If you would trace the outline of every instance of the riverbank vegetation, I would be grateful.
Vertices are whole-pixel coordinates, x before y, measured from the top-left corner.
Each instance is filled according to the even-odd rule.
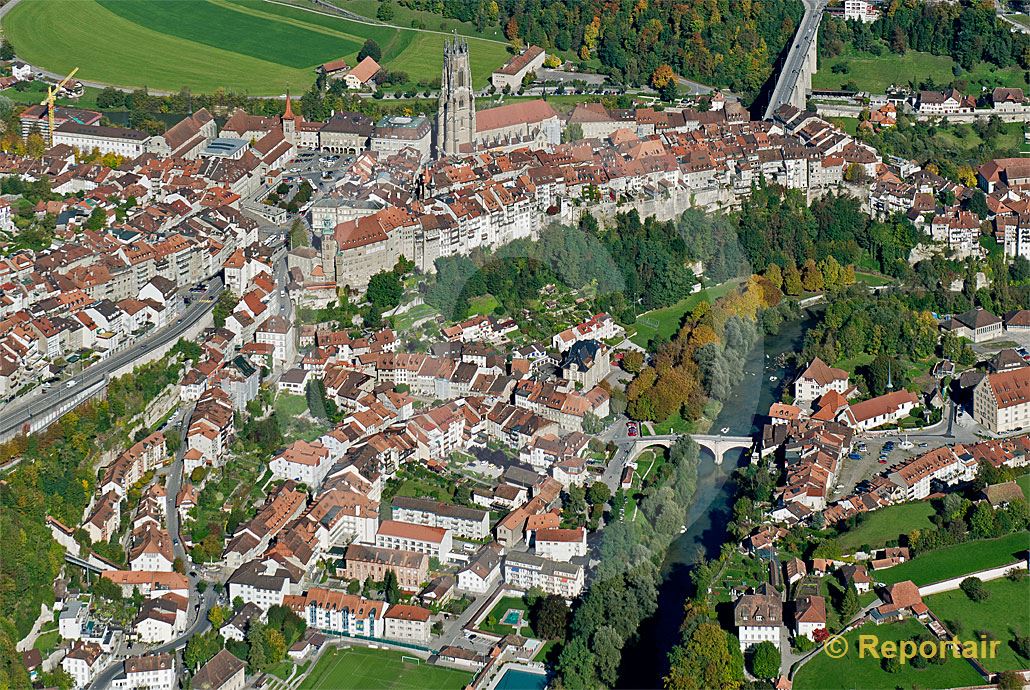
[[[898,217],[885,222],[875,220],[863,211],[860,200],[846,194],[823,196],[808,206],[802,191],[760,184],[745,201],[737,217],[737,233],[746,258],[756,270],[776,265],[784,283],[784,292],[798,294],[787,282],[793,271],[797,271],[804,290],[821,291],[830,277],[830,289],[855,282],[854,272],[841,276],[838,272],[853,266],[894,277],[906,275],[908,252],[921,240],[919,231],[904,218]],[[824,275],[831,257],[837,264],[837,271],[828,276],[815,274],[813,264]],[[806,286],[806,273],[811,274]]]
[[[497,301],[492,313],[514,318],[522,334],[536,335],[547,315],[526,308],[536,302],[543,287],[557,283],[569,289],[590,289],[596,310],[609,312],[620,323],[632,325],[640,312],[676,305],[699,282],[692,267],[700,261],[709,280],[720,282],[749,273],[739,247],[734,226],[723,216],[710,217],[699,211],[689,211],[674,221],[641,220],[636,211],[616,216],[612,222],[603,227],[590,215],[584,216],[577,229],[553,225],[542,232],[539,240],[518,240],[494,252],[473,251],[471,255],[441,258],[436,261],[436,274],[425,289],[425,300],[450,320],[461,320],[476,311],[477,298],[491,297]]]
[[[709,688],[736,690],[744,686],[744,660],[737,637],[720,627],[720,619],[728,613],[730,604],[720,583],[734,569],[745,579],[767,581],[769,569],[754,567],[754,561],[741,561],[732,543],[727,543],[716,560],[706,561],[703,554],[699,554],[690,573],[694,594],[685,602],[679,642],[673,646],[668,656],[668,666],[663,679],[664,687],[670,690],[702,690]],[[732,518],[726,528],[732,540],[750,532],[760,515],[757,505],[771,501],[774,485],[770,465],[766,459],[734,471],[734,485],[738,488],[733,503]]]
[[[658,603],[658,590],[661,580],[660,567],[668,547],[686,521],[686,511],[696,490],[699,447],[688,437],[682,437],[670,448],[664,481],[647,484],[638,502],[641,519],[630,521],[613,514],[613,521],[605,527],[599,549],[599,563],[589,588],[575,604],[556,670],[562,687],[571,688],[615,687],[619,679],[623,647],[638,636],[641,623],[655,613]]]

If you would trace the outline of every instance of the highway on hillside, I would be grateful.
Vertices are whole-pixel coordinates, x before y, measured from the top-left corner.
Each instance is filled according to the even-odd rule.
[[[216,276],[209,281],[207,290],[203,293],[190,293],[193,301],[174,324],[157,331],[138,342],[89,367],[73,378],[74,385],[69,387],[66,382],[58,382],[48,391],[41,395],[29,396],[13,402],[0,412],[0,438],[18,429],[31,420],[49,411],[104,380],[107,376],[142,356],[147,352],[161,347],[176,340],[191,327],[212,310],[223,289],[221,276]]]

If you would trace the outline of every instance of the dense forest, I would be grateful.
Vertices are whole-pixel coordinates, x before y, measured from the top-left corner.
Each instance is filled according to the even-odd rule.
[[[683,76],[717,86],[729,87],[750,102],[770,76],[776,57],[790,39],[803,13],[802,3],[791,0],[505,0],[399,0],[401,4],[484,26],[499,22],[507,38],[519,44],[535,45],[578,57],[586,69],[599,69],[620,82],[636,85],[648,83],[657,69],[664,63]]]
[[[861,203],[853,197],[832,195],[821,197],[808,208],[803,192],[765,185],[756,187],[750,197],[746,199],[738,217],[738,236],[746,258],[756,269],[775,263],[782,269],[792,265],[801,266],[810,260],[819,262],[831,256],[842,266],[854,265],[896,276],[904,275],[908,268],[906,261],[909,251],[920,239],[918,230],[902,217],[883,222],[874,220],[861,209]]]

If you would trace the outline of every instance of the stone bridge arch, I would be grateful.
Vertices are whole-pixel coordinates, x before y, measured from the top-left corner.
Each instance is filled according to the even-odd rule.
[[[751,450],[754,444],[750,437],[695,434],[691,436],[697,444],[711,453],[715,460],[716,464],[722,464],[725,453],[734,450]],[[632,462],[647,448],[655,447],[670,448],[680,436],[677,435],[639,437],[635,439],[627,460]]]
[[[693,440],[700,446],[709,451],[715,459],[716,464],[722,465],[725,453],[734,450],[742,450],[747,451],[751,450],[754,444],[753,440],[749,437],[738,437],[715,435],[692,435]]]

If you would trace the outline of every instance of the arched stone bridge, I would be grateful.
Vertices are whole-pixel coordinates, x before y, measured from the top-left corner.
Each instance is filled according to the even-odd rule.
[[[736,436],[696,434],[691,434],[691,438],[700,446],[708,450],[715,459],[716,464],[721,464],[725,453],[731,450],[749,450],[754,446],[753,438],[742,436]],[[670,448],[680,436],[676,434],[635,437],[628,437],[618,440],[619,445],[627,447],[628,453],[627,462],[634,460],[640,452],[649,447],[658,446],[665,448]]]

